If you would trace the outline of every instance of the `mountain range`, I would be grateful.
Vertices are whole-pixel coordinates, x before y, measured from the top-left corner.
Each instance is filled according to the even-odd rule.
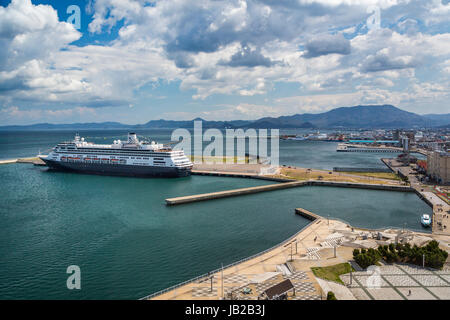
[[[152,120],[144,124],[132,125],[124,124],[117,122],[88,123],[56,124],[43,123],[30,125],[20,125],[0,126],[0,130],[39,130],[100,129],[122,129],[193,128],[194,120],[203,120],[202,124],[203,128],[216,128],[220,129],[227,128],[351,128],[355,129],[359,128],[364,129],[387,128],[426,128],[439,127],[441,128],[450,127],[450,113],[446,114],[435,114],[421,115],[405,111],[391,105],[374,105],[362,106],[358,106],[337,108],[323,113],[313,114],[309,113],[286,116],[274,117],[266,117],[255,120],[209,121],[199,118],[185,121],[167,120]]]

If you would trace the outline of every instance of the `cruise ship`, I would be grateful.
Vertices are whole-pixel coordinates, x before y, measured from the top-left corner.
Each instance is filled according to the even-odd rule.
[[[96,144],[87,142],[76,133],[74,140],[70,142],[63,142],[56,145],[48,155],[44,156],[39,156],[46,164],[51,169],[75,171],[78,172],[99,174],[152,177],[152,176],[169,177],[176,177],[189,176],[193,165],[189,159],[185,155],[183,150],[174,150],[167,146],[153,142],[149,143],[140,141],[137,137],[136,133],[129,133],[127,142],[123,142],[119,140],[115,140],[112,144]]]

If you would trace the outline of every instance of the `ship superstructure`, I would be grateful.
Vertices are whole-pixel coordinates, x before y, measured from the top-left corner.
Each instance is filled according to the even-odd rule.
[[[151,143],[139,141],[135,133],[129,133],[127,141],[116,140],[111,144],[96,144],[86,141],[77,134],[73,141],[60,143],[54,147],[50,153],[46,156],[39,156],[51,169],[67,170],[90,173],[119,175],[136,176],[158,176],[177,177],[190,175],[193,164],[185,155],[183,150],[173,150],[171,147],[156,143],[152,141]]]

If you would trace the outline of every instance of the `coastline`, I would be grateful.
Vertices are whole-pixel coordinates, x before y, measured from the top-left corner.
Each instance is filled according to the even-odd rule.
[[[428,241],[432,239],[438,240],[442,244],[450,245],[450,236],[435,235],[402,229],[376,229],[356,228],[345,222],[334,218],[326,218],[302,208],[296,208],[294,212],[312,221],[291,237],[268,249],[219,269],[213,271],[143,297],[142,300],[205,300],[242,299],[249,300],[258,299],[267,287],[288,279],[293,283],[296,289],[294,294],[288,294],[288,300],[323,300],[326,294],[322,288],[323,283],[314,276],[311,267],[322,266],[330,266],[334,264],[352,262],[352,252],[355,247],[368,245],[368,240],[356,240],[351,244],[342,240],[346,237],[359,236],[363,239],[372,234],[381,234],[383,239],[406,238],[415,241]],[[282,265],[292,271],[291,276],[284,274]],[[244,288],[251,289],[252,294],[241,294]],[[375,239],[372,243],[379,243]],[[387,241],[380,240],[380,244]],[[307,286],[308,290],[301,290]]]

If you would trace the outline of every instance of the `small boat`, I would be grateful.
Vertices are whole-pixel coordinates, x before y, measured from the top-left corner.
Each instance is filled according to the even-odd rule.
[[[432,221],[430,215],[428,214],[423,214],[421,218],[421,223],[423,227],[428,227],[430,226]]]

